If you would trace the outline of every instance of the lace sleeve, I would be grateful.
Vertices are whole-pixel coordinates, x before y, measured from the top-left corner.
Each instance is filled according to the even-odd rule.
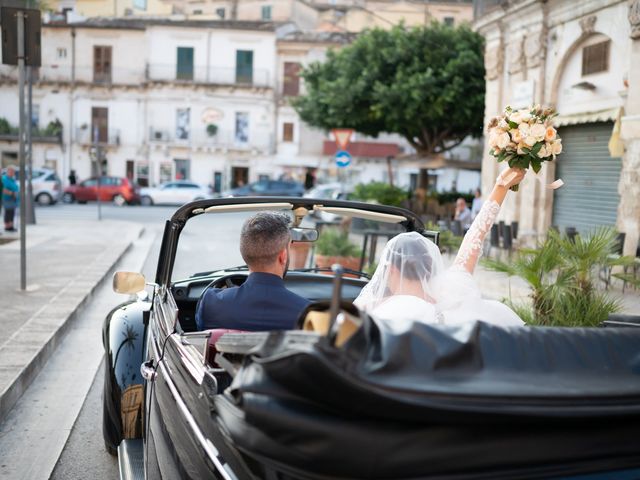
[[[454,262],[454,267],[460,267],[472,274],[478,261],[482,253],[482,249],[484,240],[500,210],[500,205],[496,202],[491,200],[484,203],[481,209],[465,236],[461,246]]]

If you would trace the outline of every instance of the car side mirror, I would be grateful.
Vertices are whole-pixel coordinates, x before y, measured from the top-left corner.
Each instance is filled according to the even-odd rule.
[[[144,275],[136,272],[130,272],[120,271],[113,274],[113,288],[114,292],[124,294],[135,294],[145,289],[146,282]]]
[[[310,228],[305,228],[295,227],[290,229],[291,235],[291,240],[294,242],[315,242],[318,238],[318,231],[314,229]]]

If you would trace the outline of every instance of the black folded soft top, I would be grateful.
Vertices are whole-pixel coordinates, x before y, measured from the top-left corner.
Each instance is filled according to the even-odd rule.
[[[479,322],[457,327],[433,326],[417,323],[397,334],[381,330],[367,317],[362,328],[340,349],[321,336],[309,341],[292,341],[288,332],[274,332],[248,356],[226,394],[216,399],[216,418],[241,451],[297,478],[424,478],[434,475],[484,475],[517,478],[523,472],[541,471],[541,477],[640,464],[640,328],[575,329],[511,327],[502,328]]]

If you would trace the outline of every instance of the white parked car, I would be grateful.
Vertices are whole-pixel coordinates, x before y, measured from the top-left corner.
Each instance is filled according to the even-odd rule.
[[[59,201],[62,193],[61,181],[56,172],[52,169],[41,167],[34,167],[32,170],[32,180],[33,198],[36,203],[40,205],[51,205]],[[16,170],[16,181],[19,181],[20,176],[18,167]],[[0,173],[5,174],[6,168]]]
[[[140,193],[140,203],[143,205],[163,204],[168,205],[181,205],[192,201],[205,199],[212,197],[208,188],[194,182],[183,180],[177,180],[161,184],[156,187],[141,188]]]

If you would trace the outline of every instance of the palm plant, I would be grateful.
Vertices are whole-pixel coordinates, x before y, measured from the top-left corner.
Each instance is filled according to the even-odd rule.
[[[598,273],[603,268],[611,268],[617,265],[625,265],[634,259],[615,255],[617,237],[613,229],[601,228],[585,238],[578,236],[573,239],[561,235],[554,231],[550,231],[546,238],[533,249],[522,249],[509,263],[493,259],[484,260],[483,264],[488,269],[523,278],[531,288],[531,306],[510,303],[518,314],[529,323],[541,325],[566,326],[594,326],[606,319],[609,314],[620,310],[620,303],[605,293],[597,290]]]

